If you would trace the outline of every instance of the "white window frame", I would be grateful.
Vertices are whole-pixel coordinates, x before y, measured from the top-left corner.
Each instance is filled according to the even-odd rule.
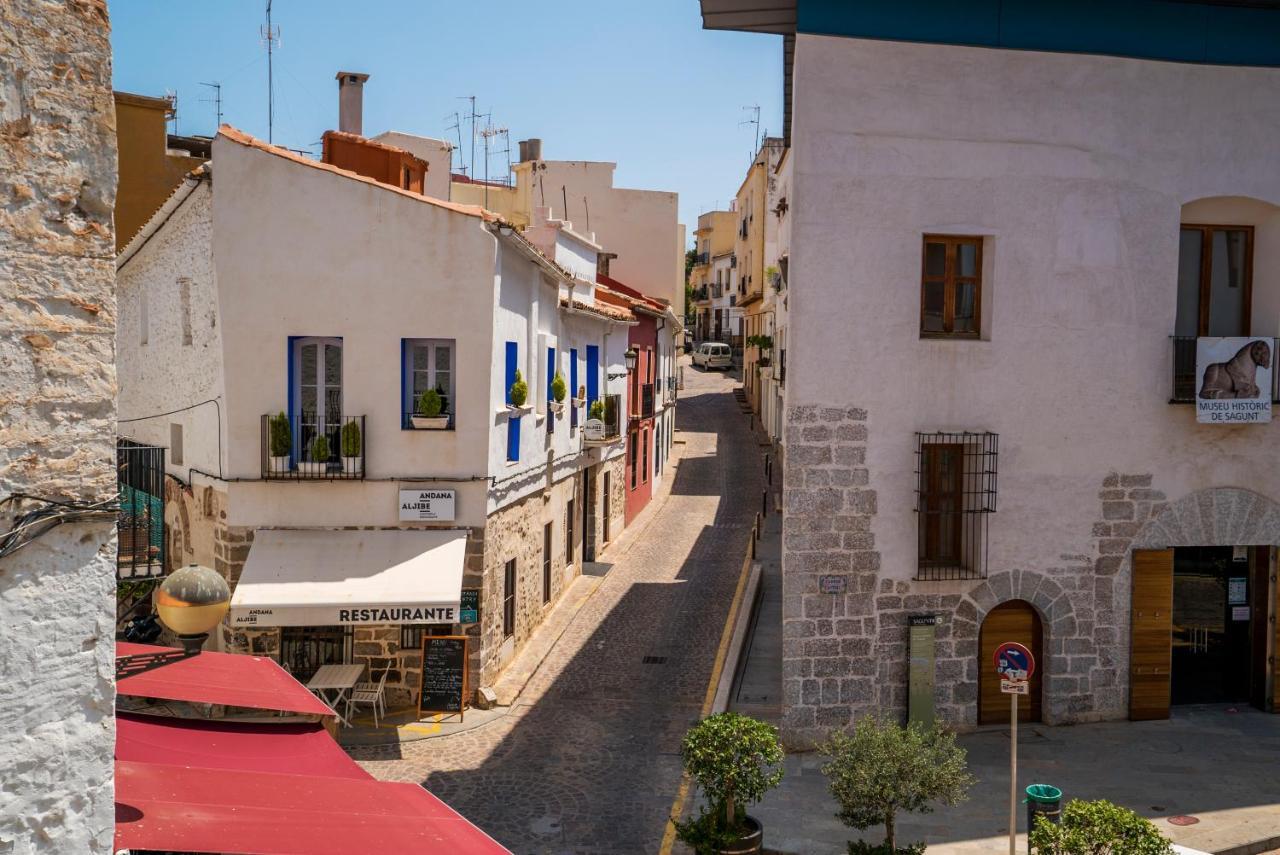
[[[429,387],[435,389],[438,385],[437,347],[449,348],[449,382],[445,389],[448,406],[445,414],[449,416],[452,422],[456,422],[457,412],[456,397],[458,361],[457,356],[458,352],[456,339],[432,338],[412,338],[405,340],[403,351],[402,379],[403,387],[402,392],[403,400],[408,403],[410,412],[414,410],[416,402],[413,379],[416,371],[414,364],[414,348],[426,347],[428,355],[428,366],[426,370],[430,383]]]

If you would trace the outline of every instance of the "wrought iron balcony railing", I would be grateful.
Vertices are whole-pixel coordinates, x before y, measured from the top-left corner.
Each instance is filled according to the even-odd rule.
[[[157,578],[164,575],[166,563],[166,530],[164,514],[165,449],[141,444],[122,438],[117,440],[117,462],[119,499],[117,579]]]
[[[341,416],[318,419],[315,413],[304,412],[299,414],[261,416],[261,457],[263,478],[271,480],[363,480],[367,438],[364,416]]]
[[[597,438],[584,433],[584,442],[587,446],[610,444],[618,441],[621,437],[622,396],[619,394],[605,395],[600,399],[603,403],[603,435]]]
[[[1193,404],[1196,400],[1199,382],[1196,369],[1197,357],[1197,336],[1171,336],[1172,348],[1172,386],[1169,404]],[[1273,403],[1280,403],[1280,371],[1276,371],[1277,349],[1280,344],[1280,339],[1271,338],[1271,399]]]
[[[655,393],[654,384],[650,383],[640,385],[640,391],[638,405],[635,411],[637,416],[642,419],[653,418],[655,410]]]

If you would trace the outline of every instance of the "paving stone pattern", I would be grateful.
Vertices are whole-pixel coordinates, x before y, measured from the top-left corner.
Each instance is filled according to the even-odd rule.
[[[652,853],[658,849],[681,774],[678,746],[685,730],[698,719],[724,624],[745,557],[761,489],[760,450],[732,396],[732,378],[697,371],[685,365],[686,384],[677,413],[678,438],[686,441],[669,494],[633,523],[633,531],[602,559],[615,565],[551,651],[510,714],[482,728],[408,744],[355,749],[352,755],[378,779],[420,782],[519,855],[526,853]],[[666,657],[665,664],[642,664],[645,656]]]

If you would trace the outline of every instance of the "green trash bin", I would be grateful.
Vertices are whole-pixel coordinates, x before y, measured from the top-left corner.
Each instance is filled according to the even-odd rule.
[[[1049,821],[1055,824],[1060,824],[1062,791],[1054,786],[1043,784],[1033,784],[1026,787],[1027,823],[1027,830],[1029,834],[1034,827],[1036,816],[1043,816]]]

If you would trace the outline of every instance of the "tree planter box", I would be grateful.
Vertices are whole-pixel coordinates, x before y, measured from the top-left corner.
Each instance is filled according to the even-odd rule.
[[[566,406],[563,402],[549,401],[548,404],[549,411],[554,413],[557,415],[562,415]]]
[[[326,476],[328,470],[328,461],[324,462],[300,462],[298,465],[299,473],[305,476],[318,477]]]
[[[284,456],[273,456],[269,458],[269,474],[280,474],[289,472],[291,468],[290,456],[286,455]]]
[[[448,428],[449,416],[444,416],[430,417],[414,415],[410,417],[412,426],[416,430],[443,430]]]

